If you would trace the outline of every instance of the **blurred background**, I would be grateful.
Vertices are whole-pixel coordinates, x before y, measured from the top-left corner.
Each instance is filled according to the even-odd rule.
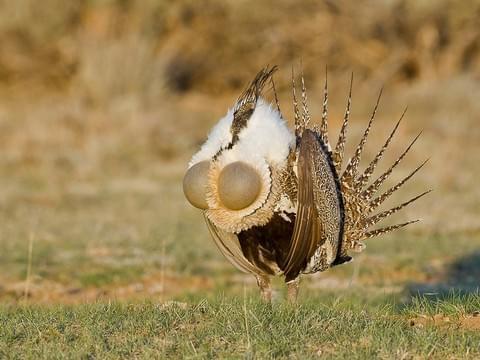
[[[237,273],[215,249],[199,211],[190,207],[183,197],[180,183],[189,158],[196,152],[213,124],[230,108],[245,85],[267,64],[280,65],[275,79],[282,109],[291,120],[290,80],[292,65],[299,72],[302,61],[313,118],[319,119],[326,65],[329,72],[331,137],[337,135],[343,115],[350,73],[354,73],[353,108],[348,151],[358,142],[381,87],[385,87],[378,117],[364,156],[364,164],[374,155],[407,105],[408,113],[382,165],[385,169],[421,129],[424,134],[387,185],[405,176],[426,157],[432,160],[393,200],[390,205],[432,187],[434,192],[397,216],[396,221],[420,217],[424,220],[395,234],[371,241],[355,263],[306,279],[309,291],[340,291],[355,288],[398,294],[413,291],[476,288],[480,272],[480,190],[477,179],[480,174],[480,3],[476,1],[432,0],[292,1],[276,0],[207,1],[55,0],[0,0],[0,301],[79,302],[108,298],[182,298],[190,294],[238,291],[244,282],[254,284],[253,278]]]

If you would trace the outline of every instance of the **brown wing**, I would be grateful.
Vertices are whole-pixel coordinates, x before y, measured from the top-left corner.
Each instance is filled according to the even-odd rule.
[[[289,251],[284,269],[287,281],[294,278],[304,270],[311,258],[323,248],[323,255],[317,259],[319,266],[323,264],[329,266],[336,258],[343,227],[343,203],[339,189],[338,180],[330,156],[317,135],[313,131],[306,129],[301,137],[297,162],[298,188],[298,197],[297,214]]]
[[[260,275],[265,275],[265,273],[247,260],[242,251],[237,235],[223,231],[217,227],[205,216],[205,221],[213,239],[220,251],[227,259],[231,263],[240,270],[244,272]]]

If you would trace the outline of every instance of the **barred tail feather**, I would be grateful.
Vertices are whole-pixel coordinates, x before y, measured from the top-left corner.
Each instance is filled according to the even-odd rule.
[[[310,116],[307,103],[307,94],[303,73],[303,69],[302,71],[301,81],[302,89],[302,128],[304,129],[308,127],[310,120]]]
[[[348,125],[350,115],[352,98],[353,74],[352,72],[350,83],[349,93],[347,103],[344,119],[338,140],[334,151],[332,155],[333,161],[338,174],[340,172],[343,158],[346,139],[346,133]]]
[[[362,153],[370,131],[373,121],[374,121],[379,104],[382,95],[383,87],[379,93],[376,103],[368,124],[360,141],[355,151],[354,156],[350,159],[344,172],[342,176],[342,181],[353,181],[357,173],[358,169],[359,161],[360,163]]]
[[[395,207],[388,210],[384,211],[365,220],[364,223],[365,227],[369,227],[374,225],[387,217],[388,217],[394,214],[405,207],[422,197],[431,192],[433,190],[428,190],[424,192],[405,202]]]
[[[369,165],[361,176],[356,180],[356,185],[358,189],[362,189],[366,184],[373,173],[376,167],[383,156],[384,153],[388,147],[406,113],[407,109],[406,107],[405,109],[383,146]]]
[[[373,212],[379,206],[388,198],[402,186],[420,170],[429,160],[430,159],[427,159],[414,170],[406,177],[394,186],[392,187],[384,193],[376,198],[372,201],[371,202],[369,208],[369,212]]]
[[[297,143],[301,135],[301,131],[300,114],[298,106],[298,103],[296,95],[296,91],[295,76],[294,69],[292,66],[292,88],[293,106],[294,114],[295,130],[295,134],[297,139]]]
[[[328,137],[328,80],[327,67],[326,67],[325,71],[325,75],[324,96],[323,101],[322,118],[320,128],[320,134],[321,138],[329,151],[331,151],[331,148]]]
[[[372,195],[377,191],[384,182],[390,175],[394,169],[403,159],[418,139],[422,133],[421,131],[413,140],[406,149],[392,165],[389,169],[380,176],[375,182],[362,192],[362,197],[366,199],[371,199]]]
[[[420,219],[416,219],[416,220],[409,221],[407,222],[389,226],[382,228],[376,229],[365,233],[365,234],[362,240],[363,240],[375,237],[381,235],[386,234],[398,229],[406,226],[420,221]]]

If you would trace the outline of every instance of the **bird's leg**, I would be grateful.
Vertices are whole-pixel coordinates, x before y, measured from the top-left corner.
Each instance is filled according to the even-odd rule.
[[[270,278],[267,276],[261,275],[257,275],[256,277],[258,286],[259,286],[261,293],[262,300],[263,300],[267,303],[271,303],[272,295],[272,291],[271,287]]]
[[[287,301],[291,304],[295,304],[297,300],[300,278],[298,277],[293,280],[287,282]]]

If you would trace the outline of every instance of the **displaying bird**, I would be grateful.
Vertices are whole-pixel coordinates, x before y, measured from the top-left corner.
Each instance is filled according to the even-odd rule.
[[[404,158],[420,135],[415,137],[406,149],[386,171],[369,185],[369,180],[391,141],[405,113],[396,124],[384,144],[364,171],[359,173],[359,162],[378,107],[381,91],[368,124],[352,157],[347,161],[343,173],[345,143],[351,108],[352,80],[343,122],[338,141],[333,149],[330,144],[328,134],[328,99],[327,80],[325,80],[322,117],[318,124],[312,124],[308,107],[304,80],[301,76],[301,100],[297,100],[295,77],[292,70],[293,103],[295,126],[294,132],[289,129],[280,110],[273,80],[276,67],[267,67],[260,71],[224,117],[214,126],[202,147],[191,159],[183,181],[184,194],[192,205],[202,210],[209,230],[220,251],[236,267],[255,276],[263,299],[271,302],[270,277],[283,274],[287,287],[287,300],[296,302],[300,274],[309,274],[323,271],[351,260],[350,252],[361,252],[364,247],[363,241],[416,222],[416,220],[371,230],[371,227],[428,193],[427,191],[391,209],[375,213],[378,207],[425,165],[426,161],[421,164],[405,178],[382,194],[376,195],[380,187]],[[275,96],[275,104],[268,103],[261,95],[268,81],[272,84]]]

